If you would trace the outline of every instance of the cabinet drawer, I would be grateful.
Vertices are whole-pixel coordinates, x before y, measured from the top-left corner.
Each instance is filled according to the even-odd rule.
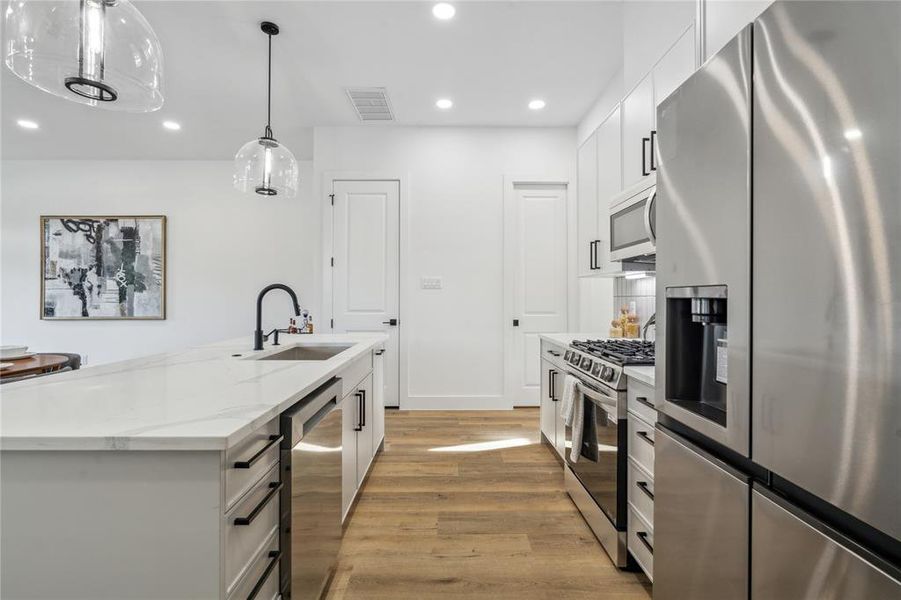
[[[628,456],[649,473],[653,475],[654,471],[654,442],[655,428],[633,414],[628,414],[628,429],[629,433],[628,442]]]
[[[258,483],[226,516],[225,529],[225,564],[226,586],[229,593],[238,581],[252,565],[254,559],[272,535],[278,533],[279,517],[280,473],[277,464]]]
[[[249,490],[278,462],[280,453],[279,434],[279,420],[275,418],[249,435],[238,444],[226,451],[225,482],[226,511],[230,510],[236,502]]]
[[[254,557],[242,577],[237,583],[229,595],[229,600],[245,600],[253,595],[254,600],[272,600],[279,595],[280,567],[279,538],[277,534],[269,538],[258,555]]]
[[[628,460],[628,485],[627,498],[632,507],[641,515],[650,526],[653,527],[653,515],[654,503],[653,499],[654,489],[654,483],[652,475],[647,472],[632,459]]]
[[[627,527],[627,547],[629,551],[636,560],[647,575],[649,579],[653,582],[653,546],[654,542],[653,529],[640,515],[631,505],[629,509]]]
[[[657,420],[657,412],[654,406],[655,398],[655,388],[633,378],[629,378],[627,388],[627,402],[628,410],[633,412],[640,416],[643,420],[652,425],[656,424]]]
[[[542,340],[541,343],[541,358],[545,359],[558,369],[563,370],[564,366],[563,355],[564,357],[565,349],[555,344]]]
[[[361,381],[372,371],[373,365],[373,353],[370,351],[352,363],[337,375],[342,379],[342,387],[343,397],[346,397],[357,391],[358,387],[361,385]]]

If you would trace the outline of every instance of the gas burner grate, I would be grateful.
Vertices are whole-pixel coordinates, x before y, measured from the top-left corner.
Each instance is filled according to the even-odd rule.
[[[571,346],[581,351],[596,357],[605,359],[620,365],[653,365],[655,361],[655,346],[654,342],[639,340],[610,339],[608,340],[594,340],[574,341]]]

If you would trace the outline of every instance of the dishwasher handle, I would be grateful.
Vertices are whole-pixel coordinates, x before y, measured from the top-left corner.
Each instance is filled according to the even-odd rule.
[[[337,406],[337,398],[333,398],[324,405],[311,417],[303,424],[303,433],[304,437]]]

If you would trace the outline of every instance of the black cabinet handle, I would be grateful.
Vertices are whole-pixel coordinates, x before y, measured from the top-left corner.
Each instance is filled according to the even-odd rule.
[[[650,174],[647,168],[647,149],[650,138],[646,137],[642,137],[642,175],[646,176]]]
[[[380,356],[384,354],[385,354],[386,350],[382,349],[375,352],[376,357],[377,356]]]
[[[555,402],[559,400],[555,396],[556,380],[556,376],[558,373],[553,369],[549,371],[549,398]]]
[[[278,444],[284,439],[284,435],[269,435],[269,442],[261,449],[247,460],[236,461],[234,464],[234,468],[239,469],[250,469],[269,449]]]
[[[654,499],[654,494],[650,490],[647,482],[639,481],[635,483],[639,489],[643,492],[653,501]]]
[[[357,424],[354,428],[355,431],[362,431],[363,424],[362,419],[363,399],[363,395],[362,391],[359,391],[354,394],[358,401],[358,419]]]
[[[651,554],[653,557],[653,546],[647,541],[648,533],[643,531],[640,531],[636,533],[639,540],[646,548]]]
[[[596,254],[595,249],[597,241],[591,241],[589,245],[589,270],[596,270]]]
[[[600,270],[601,268],[598,258],[598,250],[601,240],[595,240],[594,243],[593,256],[594,270]]]
[[[558,357],[562,355],[560,353],[553,350],[547,350],[547,352],[553,356]]]
[[[257,583],[255,584],[247,598],[247,600],[254,600],[259,593],[271,573],[281,558],[281,550],[275,550],[268,553],[269,558],[271,559]]]
[[[361,403],[361,407],[362,421],[361,426],[364,427],[366,426],[366,390],[361,390],[361,396],[362,394]]]
[[[397,326],[398,324],[398,319],[394,318],[392,318],[387,321],[382,322],[387,325],[393,326]]]
[[[654,440],[650,437],[646,431],[638,431],[637,434],[638,436],[652,446],[654,446]]]
[[[657,130],[652,130],[650,140],[650,171],[656,171],[657,169],[655,157],[655,139],[657,134]]]
[[[635,400],[640,403],[656,411],[656,406],[652,403],[645,397],[636,397]]]
[[[243,526],[250,525],[265,507],[273,497],[275,497],[281,489],[283,484],[280,482],[271,482],[267,485],[270,489],[263,499],[256,505],[246,517],[236,517],[232,523],[236,526]]]

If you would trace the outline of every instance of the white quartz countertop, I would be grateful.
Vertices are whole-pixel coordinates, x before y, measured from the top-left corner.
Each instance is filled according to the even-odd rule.
[[[361,356],[384,343],[386,335],[378,333],[339,334],[283,335],[280,346],[253,353],[251,339],[237,339],[73,371],[36,379],[3,385],[0,391],[0,450],[222,450],[230,447],[299,400]],[[353,344],[350,348],[325,361],[251,360],[247,358],[275,353],[296,344]]]
[[[655,386],[655,366],[627,366],[623,368],[623,374],[630,378],[635,379],[653,387]]]
[[[609,336],[597,333],[540,333],[539,338],[549,342],[557,344],[565,347],[575,340],[585,340],[590,339],[592,340],[605,339]]]

